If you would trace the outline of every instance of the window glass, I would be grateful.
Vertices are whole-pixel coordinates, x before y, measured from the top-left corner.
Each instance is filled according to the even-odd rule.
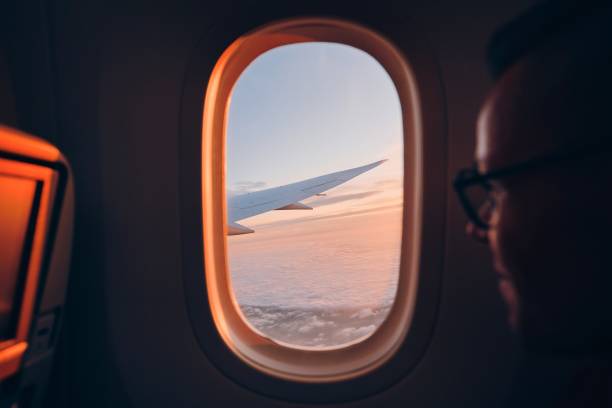
[[[403,165],[403,134],[401,109],[396,89],[384,68],[368,54],[356,48],[336,43],[311,42],[287,45],[270,50],[253,61],[241,75],[232,92],[227,129],[227,164],[228,248],[231,279],[235,297],[245,319],[260,334],[289,346],[322,348],[339,347],[364,339],[373,333],[386,317],[394,300],[398,279],[402,225]]]

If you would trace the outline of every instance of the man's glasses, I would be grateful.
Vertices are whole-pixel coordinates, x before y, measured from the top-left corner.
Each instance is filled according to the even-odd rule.
[[[492,197],[492,187],[489,181],[490,177],[490,173],[480,173],[474,164],[474,167],[460,170],[455,179],[453,185],[461,203],[470,221],[477,227],[487,231],[490,227],[488,220],[490,215],[494,208],[495,203]]]
[[[454,188],[470,222],[479,228],[486,231],[491,228],[490,217],[496,205],[492,195],[492,188],[491,180],[504,178],[537,169],[548,165],[555,164],[569,160],[579,159],[589,155],[610,151],[611,145],[586,146],[572,152],[564,152],[544,155],[493,171],[485,173],[479,172],[475,165],[471,168],[463,169],[458,172],[453,183]]]

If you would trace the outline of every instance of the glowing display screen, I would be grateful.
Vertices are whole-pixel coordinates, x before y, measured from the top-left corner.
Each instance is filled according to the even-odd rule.
[[[37,182],[33,180],[3,175],[0,174],[0,341],[12,338],[14,334],[15,315],[19,308],[17,292],[20,281],[22,266],[23,253],[36,190]]]

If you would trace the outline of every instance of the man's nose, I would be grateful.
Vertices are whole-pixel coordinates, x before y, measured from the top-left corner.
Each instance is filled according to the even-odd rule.
[[[478,227],[471,222],[468,222],[466,226],[466,234],[473,239],[478,242],[486,244],[488,243],[488,236],[487,231],[483,229]]]
[[[472,222],[468,222],[466,226],[466,234],[478,242],[483,243],[488,243],[488,235],[487,230],[479,227]],[[494,206],[491,200],[487,200],[483,205],[481,205],[478,211],[481,221],[482,219],[485,223],[489,223],[491,219]]]

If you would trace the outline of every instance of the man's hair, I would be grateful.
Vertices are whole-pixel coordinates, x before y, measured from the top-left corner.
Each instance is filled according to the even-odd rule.
[[[521,74],[520,90],[513,90],[516,101],[525,116],[523,118],[534,123],[545,123],[549,130],[553,130],[559,145],[612,144],[611,106],[612,94],[612,0],[549,0],[539,4],[503,27],[493,36],[488,49],[488,64],[494,78],[503,82],[504,74],[514,69],[520,70]]]
[[[582,24],[588,24],[592,17],[610,13],[612,1],[608,0],[547,0],[533,7],[518,17],[508,23],[495,32],[490,41],[487,50],[487,62],[492,75],[496,80],[503,75],[512,65],[535,49],[558,37],[573,31]],[[610,47],[611,38],[602,39]],[[608,34],[612,34],[609,30],[604,30]]]

